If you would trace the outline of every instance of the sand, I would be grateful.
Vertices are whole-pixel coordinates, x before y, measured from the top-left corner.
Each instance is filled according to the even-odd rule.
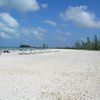
[[[4,53],[0,55],[0,100],[100,100],[100,51],[96,51],[72,50],[56,50],[50,49],[51,52],[41,53],[19,55],[18,51],[12,52],[8,54]]]

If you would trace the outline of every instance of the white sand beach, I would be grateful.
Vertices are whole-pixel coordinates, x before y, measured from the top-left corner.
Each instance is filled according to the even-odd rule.
[[[9,53],[2,53],[0,56],[0,100],[100,100],[100,51],[96,51],[72,50],[65,50],[61,49],[57,50],[55,49],[51,49],[46,52],[47,51],[35,52],[27,52],[26,54],[21,52],[21,54],[17,51]]]

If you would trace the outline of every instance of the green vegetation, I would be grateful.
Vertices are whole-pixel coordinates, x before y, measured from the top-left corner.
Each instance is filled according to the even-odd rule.
[[[80,40],[82,41],[76,41],[72,47],[66,46],[68,47],[54,47],[57,49],[73,49],[86,50],[100,50],[100,41],[97,37],[96,34],[93,39],[89,39],[91,38],[87,37],[88,38],[84,41]],[[44,43],[42,46],[38,47],[33,47],[29,45],[24,45],[26,44],[22,45],[24,44],[20,45],[20,48],[27,48],[25,47],[32,48],[44,49],[49,48],[55,48],[53,47],[48,47],[48,45]]]
[[[31,48],[31,46],[30,45],[22,44],[18,47],[23,48]]]
[[[76,41],[75,44],[73,48],[75,49],[79,49],[92,50],[100,50],[100,39],[99,41],[96,35],[95,35],[93,40],[89,40],[91,39],[88,37],[87,37],[86,41],[82,41],[80,42],[81,41]]]
[[[48,48],[48,45],[44,44],[43,43],[43,48]]]

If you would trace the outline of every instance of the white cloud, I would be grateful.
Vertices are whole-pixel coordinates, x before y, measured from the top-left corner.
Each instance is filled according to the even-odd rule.
[[[48,4],[46,3],[42,4],[41,3],[42,8],[47,8],[48,6]]]
[[[37,28],[32,28],[24,30],[24,33],[25,31],[26,35],[31,36],[31,37],[36,39],[41,40],[44,38],[44,33],[48,32],[44,29],[39,27]]]
[[[7,13],[3,12],[1,13],[0,14],[0,37],[5,38],[14,38],[19,36],[18,32],[19,24],[17,20]]]
[[[8,26],[10,27],[17,28],[19,27],[19,24],[16,19],[15,19],[8,14],[8,13],[3,12],[1,13],[0,14],[0,21],[4,23]]]
[[[36,0],[9,0],[11,1],[10,4],[11,2],[11,7],[17,9],[17,10],[25,12],[30,11],[36,11],[40,9],[40,7]]]
[[[13,38],[8,34],[7,34],[4,32],[0,32],[0,37],[3,38]]]
[[[68,38],[72,33],[71,32],[67,32],[62,30],[56,29],[56,34],[55,39],[61,41],[61,42],[65,42],[67,40],[67,36]]]
[[[0,38],[7,38],[5,39],[12,38],[16,38],[20,37],[20,34],[18,33],[13,34],[13,33],[0,32]]]
[[[16,10],[24,12],[31,11],[36,11],[40,9],[40,7],[37,1],[35,0],[1,0],[0,2],[0,6],[3,7],[7,7],[5,6],[12,8],[16,9]]]
[[[69,36],[73,33],[68,32],[64,32],[58,29],[57,28],[56,32],[65,37],[68,36]]]
[[[10,27],[9,27],[2,23],[0,23],[0,30],[1,30],[8,33],[15,33],[16,30]]]
[[[57,23],[54,21],[50,20],[46,19],[48,20],[44,20],[43,22],[52,26],[57,26]]]
[[[68,21],[72,21],[79,25],[80,26],[82,26],[88,28],[96,28],[100,29],[100,20],[97,20],[97,19],[94,13],[93,12],[89,12],[87,8],[87,6],[80,6],[78,7],[70,7],[62,13],[60,13],[60,17],[61,16],[63,20]]]

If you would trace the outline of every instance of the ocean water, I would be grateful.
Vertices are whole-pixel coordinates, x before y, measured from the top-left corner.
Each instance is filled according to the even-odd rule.
[[[12,47],[2,47],[1,46],[0,51],[9,50],[13,51],[18,50],[22,51],[25,50],[23,51],[28,50],[37,50],[34,48],[24,48]]]
[[[24,51],[31,50],[29,51],[34,50],[42,50],[40,49],[44,50],[43,48],[24,48],[12,47],[0,47],[0,51],[8,50],[11,51],[15,51],[16,50],[20,51]],[[48,49],[45,49],[45,51],[46,50]]]

